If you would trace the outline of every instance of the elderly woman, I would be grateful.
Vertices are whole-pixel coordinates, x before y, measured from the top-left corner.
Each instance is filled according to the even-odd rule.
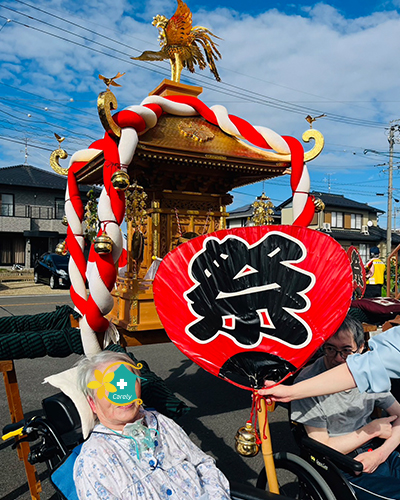
[[[139,373],[132,364],[132,359],[125,354],[105,351],[93,357],[83,359],[78,366],[78,374],[80,386],[99,422],[83,446],[74,466],[74,479],[79,499],[95,498],[108,499],[177,499],[230,500],[229,485],[227,479],[216,467],[213,459],[193,444],[187,435],[174,421],[154,411],[147,411],[141,406]]]

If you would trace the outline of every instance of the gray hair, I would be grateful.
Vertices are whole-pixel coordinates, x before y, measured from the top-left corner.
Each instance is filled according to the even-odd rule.
[[[342,332],[347,331],[351,333],[356,344],[358,349],[365,343],[365,337],[363,327],[361,322],[348,315],[347,315],[343,322],[337,331],[332,337],[338,336]]]
[[[86,357],[79,361],[77,365],[78,371],[78,386],[85,396],[86,397],[90,396],[93,400],[96,390],[88,388],[88,383],[95,379],[94,373],[96,369],[107,364],[110,365],[117,362],[124,362],[136,366],[136,364],[126,353],[110,351],[103,351],[89,358]],[[130,367],[136,375],[140,376],[140,370]]]

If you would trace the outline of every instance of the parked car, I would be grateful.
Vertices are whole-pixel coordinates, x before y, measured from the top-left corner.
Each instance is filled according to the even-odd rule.
[[[69,288],[71,284],[68,272],[69,255],[64,256],[53,253],[45,252],[37,261],[34,267],[34,282],[37,283],[42,282],[48,284],[52,290],[59,287]]]

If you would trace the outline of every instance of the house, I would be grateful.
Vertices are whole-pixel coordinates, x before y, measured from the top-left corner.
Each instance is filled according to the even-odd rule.
[[[57,244],[65,239],[67,228],[62,222],[64,214],[65,192],[67,179],[54,173],[28,165],[19,165],[0,168],[0,266],[10,266],[14,264],[19,264],[25,267],[33,267],[35,260],[43,253],[47,251],[54,251]],[[91,186],[81,186],[80,188],[84,193],[90,190]]]
[[[226,220],[227,228],[245,227],[246,226],[253,225],[251,219],[254,213],[254,209],[253,204],[249,204],[233,210],[229,210],[229,215]],[[273,220],[272,224],[280,224],[280,211],[277,211],[275,207],[273,209],[274,212],[272,216]]]
[[[323,210],[315,214],[313,219],[309,227],[327,233],[340,243],[342,247],[346,250],[351,246],[355,246],[358,250],[365,264],[369,259],[369,249],[374,246],[379,247],[382,255],[386,255],[386,229],[383,229],[378,226],[378,217],[385,212],[373,207],[365,203],[362,203],[346,198],[342,195],[318,192],[311,193],[316,198],[321,199],[325,206]],[[281,224],[292,224],[293,220],[292,198],[290,198],[276,208],[281,211]],[[400,237],[397,233],[392,233],[392,248],[395,248],[400,242]]]

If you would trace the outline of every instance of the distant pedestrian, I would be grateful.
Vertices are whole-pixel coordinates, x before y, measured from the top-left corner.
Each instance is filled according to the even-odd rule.
[[[382,297],[382,286],[384,282],[384,275],[386,267],[384,263],[379,257],[380,255],[380,251],[378,247],[372,247],[370,250],[370,260],[366,266],[366,275],[367,281],[365,293],[363,298],[367,298]]]

